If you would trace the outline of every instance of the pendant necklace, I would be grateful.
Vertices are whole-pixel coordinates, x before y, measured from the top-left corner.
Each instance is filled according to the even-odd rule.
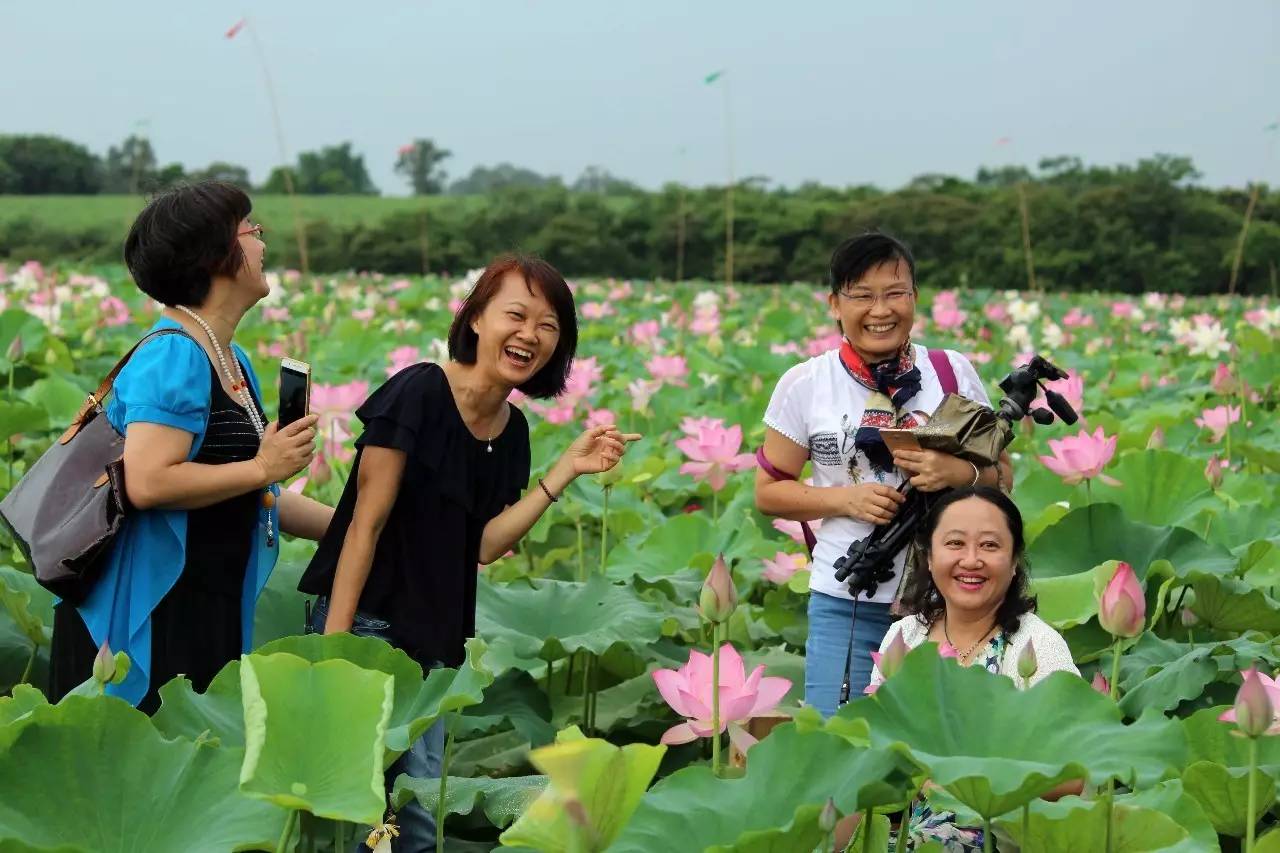
[[[247,382],[240,368],[238,360],[232,359],[236,369],[233,373],[221,345],[209,324],[200,316],[186,306],[177,304],[176,308],[191,317],[201,328],[209,338],[223,372],[231,386],[231,390],[240,400],[260,441],[265,433],[265,425],[255,405]],[[266,535],[266,543],[269,548],[274,546],[274,534],[272,526],[272,513],[276,498],[268,485],[262,497],[262,504],[267,512]]]
[[[974,643],[964,652],[960,652],[959,650],[951,640],[948,629],[946,615],[944,611],[944,636],[949,644],[957,651],[958,658],[963,665],[967,665],[970,657],[987,638],[991,632],[990,628]]]

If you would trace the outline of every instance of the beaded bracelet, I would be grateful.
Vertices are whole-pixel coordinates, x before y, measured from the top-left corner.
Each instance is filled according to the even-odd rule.
[[[548,498],[553,503],[558,502],[558,498],[552,494],[540,477],[538,483]]]

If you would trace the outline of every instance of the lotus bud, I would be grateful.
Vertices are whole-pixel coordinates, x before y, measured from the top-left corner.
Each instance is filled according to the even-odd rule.
[[[1256,669],[1250,669],[1245,674],[1243,683],[1236,696],[1234,706],[1236,724],[1239,731],[1247,737],[1257,737],[1265,733],[1273,722],[1274,708]]]
[[[104,686],[110,683],[115,675],[116,669],[115,660],[108,643],[104,641],[100,647],[94,661],[92,669],[92,676],[99,684]]]
[[[1205,475],[1211,487],[1216,490],[1222,486],[1224,470],[1230,465],[1227,460],[1220,459],[1216,453],[1211,455],[1205,469]]]
[[[834,800],[829,797],[822,809],[819,815],[818,822],[819,829],[824,833],[830,833],[834,831],[839,818],[839,814],[835,806]]]
[[[704,619],[717,624],[726,621],[737,606],[737,592],[723,554],[719,554],[703,585],[699,600],[699,611]]]
[[[1181,624],[1185,627],[1189,628],[1193,627],[1199,623],[1199,617],[1188,607],[1184,607],[1180,614]]]
[[[948,642],[944,641],[939,648],[939,656],[942,658],[959,659],[959,653],[957,649]]]
[[[1097,671],[1092,680],[1091,685],[1093,689],[1109,697],[1111,692],[1109,683],[1107,678],[1103,675],[1101,671]]]
[[[1232,396],[1239,392],[1239,384],[1228,365],[1224,363],[1218,363],[1211,381],[1211,386],[1215,393],[1224,396]]]
[[[882,676],[887,679],[900,670],[906,655],[909,650],[905,643],[899,631],[876,662],[880,669]]]
[[[1150,435],[1146,444],[1146,449],[1151,450],[1165,449],[1166,444],[1164,431],[1160,426],[1155,427]]]
[[[1033,641],[1029,640],[1026,645],[1019,654],[1017,660],[1017,672],[1020,677],[1027,680],[1034,676],[1038,669],[1038,662],[1034,647]]]
[[[1130,638],[1139,636],[1145,629],[1146,604],[1142,589],[1129,563],[1119,562],[1103,593],[1100,605],[1099,621],[1103,629],[1115,637]]]
[[[23,355],[23,348],[21,335],[16,335],[7,350],[6,355],[6,359],[12,363],[15,363],[21,360]]]

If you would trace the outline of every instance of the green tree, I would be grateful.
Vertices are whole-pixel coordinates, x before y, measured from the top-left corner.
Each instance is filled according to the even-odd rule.
[[[515,166],[509,163],[502,163],[492,167],[476,166],[469,175],[452,183],[449,188],[448,193],[455,195],[487,194],[499,190],[513,188],[537,188],[563,185],[559,176],[545,176],[529,169]]]
[[[587,167],[575,181],[571,188],[574,192],[599,194],[604,195],[624,195],[638,192],[640,188],[634,183],[616,176],[603,167],[593,165]]]
[[[354,154],[350,141],[338,145],[301,153],[296,167],[288,167],[288,174],[292,177],[294,191],[300,194],[313,195],[341,194],[346,195],[377,195],[379,191],[370,178],[362,155]],[[271,173],[261,190],[267,193],[283,193],[287,191],[285,167],[277,167]]]
[[[150,140],[132,133],[118,146],[111,146],[106,156],[103,169],[103,192],[137,194],[156,186],[158,175],[157,159]]]
[[[431,139],[417,139],[399,149],[395,171],[409,181],[415,195],[433,195],[443,193],[447,175],[439,165],[452,155],[450,151],[437,147]]]
[[[217,180],[232,184],[246,190],[251,188],[251,183],[248,171],[245,167],[222,161],[215,161],[203,169],[192,172],[189,177],[192,181],[209,180]]]
[[[96,194],[102,187],[101,162],[87,148],[59,137],[48,135],[0,135],[0,193],[33,195],[44,194]]]

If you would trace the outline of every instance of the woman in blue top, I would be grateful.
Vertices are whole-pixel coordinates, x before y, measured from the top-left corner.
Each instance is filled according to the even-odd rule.
[[[270,292],[264,277],[262,229],[248,220],[252,202],[244,192],[228,183],[205,182],[168,191],[151,201],[134,222],[125,244],[125,260],[140,290],[166,306],[154,329],[175,329],[181,333],[158,336],[138,349],[119,375],[105,414],[124,436],[125,487],[134,509],[114,543],[95,587],[79,607],[63,601],[55,608],[50,693],[55,701],[90,676],[94,656],[101,643],[128,654],[133,664],[126,681],[107,690],[150,713],[158,707],[158,687],[182,673],[202,692],[219,669],[251,646],[254,605],[277,559],[279,531],[318,541],[326,531],[333,509],[275,485],[306,467],[314,452],[316,416],[306,417],[280,430],[264,416],[258,383],[246,353],[231,340],[243,315]]]

